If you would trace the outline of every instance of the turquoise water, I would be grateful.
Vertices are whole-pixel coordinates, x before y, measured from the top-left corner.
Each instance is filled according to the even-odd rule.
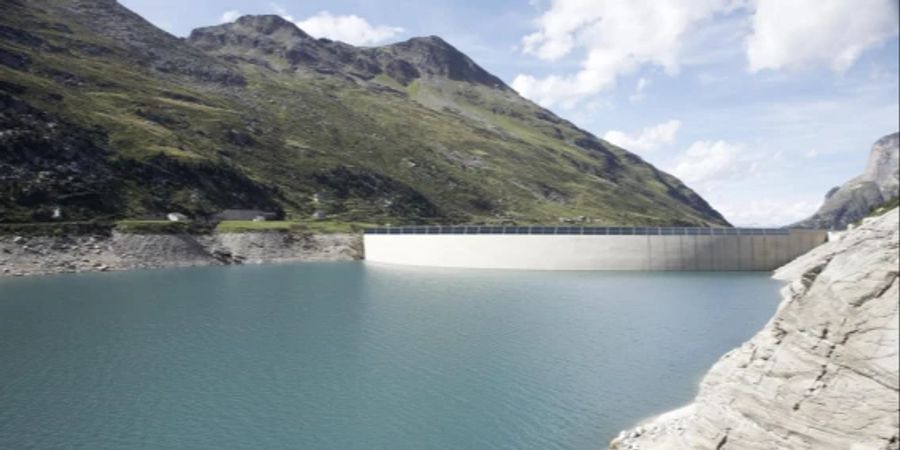
[[[562,449],[604,448],[609,439],[639,419],[688,403],[701,376],[724,353],[752,336],[775,311],[778,286],[767,274],[531,272],[413,269],[350,263],[307,264],[203,268],[0,280],[0,448],[7,449]]]

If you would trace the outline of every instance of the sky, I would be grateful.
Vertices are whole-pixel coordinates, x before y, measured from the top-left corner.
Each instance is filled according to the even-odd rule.
[[[861,173],[874,140],[898,130],[900,119],[900,39],[898,33],[899,0],[305,0],[301,1],[207,0],[119,0],[123,4],[176,36],[187,36],[193,28],[232,21],[243,14],[280,14],[312,35],[364,46],[382,45],[424,35],[439,35],[525,96],[596,135],[629,150],[689,184],[736,226],[782,226],[810,216],[821,204],[827,191]]]

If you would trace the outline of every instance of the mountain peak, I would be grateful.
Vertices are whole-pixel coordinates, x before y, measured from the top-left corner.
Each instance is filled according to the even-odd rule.
[[[406,41],[377,48],[380,51],[395,56],[410,63],[421,72],[434,76],[442,76],[458,81],[464,81],[502,89],[509,89],[504,82],[481,67],[466,55],[440,37],[432,35],[424,37],[415,37]]]
[[[258,42],[262,39],[270,40],[275,44],[286,46],[299,41],[312,40],[313,38],[296,26],[293,22],[289,21],[278,15],[243,15],[234,22],[199,28],[192,31],[188,39],[193,44],[207,50],[227,45],[248,46],[247,39],[252,43]]]
[[[428,36],[421,36],[413,37],[409,39],[405,42],[411,45],[416,45],[431,46],[440,47],[448,49],[457,50],[439,36],[435,35],[430,35]]]
[[[291,22],[277,15],[242,16],[232,23],[202,28],[193,31],[188,40],[192,45],[210,53],[229,59],[255,63],[282,70],[311,70],[326,74],[339,73],[355,78],[370,79],[383,73],[405,85],[421,77],[448,78],[452,80],[480,84],[499,89],[509,90],[505,83],[479,66],[470,58],[438,36],[415,37],[403,42],[379,47],[356,47],[345,43],[313,38]]]
[[[271,35],[280,31],[285,32],[298,37],[307,38],[311,37],[292,22],[278,15],[244,15],[236,20],[234,23],[240,26],[252,29],[264,35]]]
[[[866,168],[861,178],[866,181],[874,182],[878,186],[886,200],[897,195],[900,178],[898,166],[900,163],[900,133],[892,133],[881,138],[875,142],[870,152],[869,160]]]
[[[900,134],[895,133],[879,138],[872,147],[866,169],[861,175],[828,192],[825,202],[813,216],[792,226],[799,228],[814,228],[845,229],[848,225],[865,217],[872,209],[897,196],[900,191],[900,170],[897,165],[900,158]]]
[[[165,74],[190,78],[198,81],[231,86],[243,85],[246,81],[242,74],[229,65],[196,49],[184,45],[182,40],[158,28],[142,17],[128,9],[116,0],[70,0],[55,2],[30,2],[10,3],[10,7],[17,7],[21,11],[28,11],[32,6],[42,8],[42,14],[53,14],[91,30],[99,38],[74,48],[89,49],[88,54],[102,54],[127,58],[133,63]]]

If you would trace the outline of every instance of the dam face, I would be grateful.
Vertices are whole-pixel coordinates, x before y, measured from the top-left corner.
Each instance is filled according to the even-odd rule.
[[[365,259],[372,262],[416,266],[496,269],[671,271],[771,271],[827,241],[827,231],[814,230],[714,228],[564,227],[495,227],[467,226],[463,227],[400,227],[369,229],[364,234]]]

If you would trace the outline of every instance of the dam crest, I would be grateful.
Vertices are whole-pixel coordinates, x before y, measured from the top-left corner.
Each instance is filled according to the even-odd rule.
[[[821,230],[743,228],[655,227],[530,227],[508,226],[422,226],[418,227],[391,227],[366,229],[364,235],[365,259],[370,262],[416,266],[497,269],[544,270],[700,271],[772,271],[827,241],[827,231]]]

